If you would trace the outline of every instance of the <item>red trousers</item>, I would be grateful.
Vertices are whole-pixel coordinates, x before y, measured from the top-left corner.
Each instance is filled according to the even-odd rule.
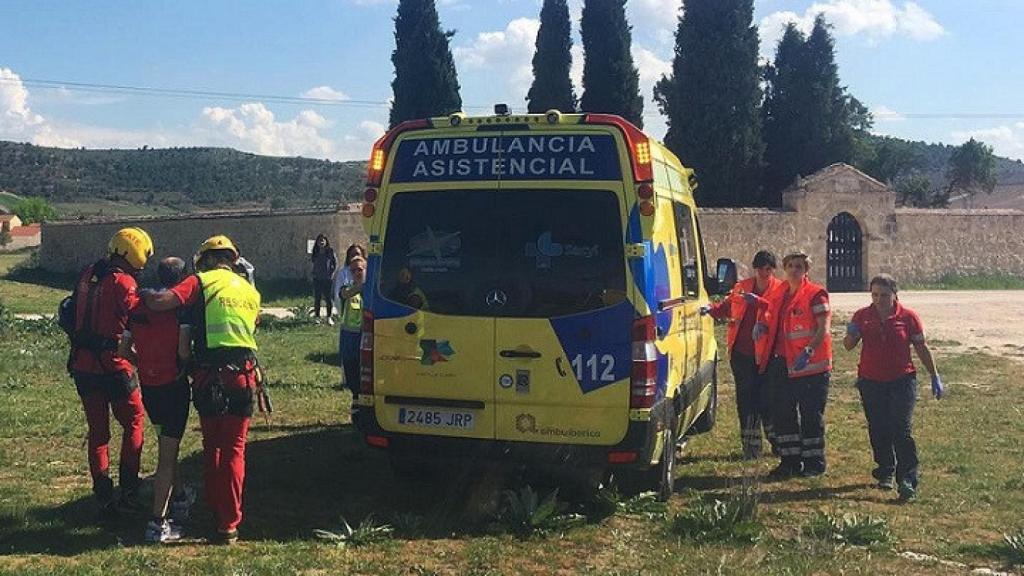
[[[242,495],[245,472],[245,450],[250,418],[230,415],[211,417],[200,417],[203,438],[204,460],[204,483],[207,502],[215,514],[219,531],[224,532],[236,529],[242,518]]]
[[[136,387],[126,398],[111,402],[108,394],[98,389],[81,397],[88,426],[88,457],[91,475],[95,481],[98,477],[105,476],[109,477],[109,471],[110,411],[123,429],[120,456],[120,482],[122,486],[133,490],[137,486],[143,440],[144,420],[144,412],[140,390]]]

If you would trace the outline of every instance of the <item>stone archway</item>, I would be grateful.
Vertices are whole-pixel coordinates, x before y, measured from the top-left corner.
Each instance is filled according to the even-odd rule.
[[[827,233],[827,260],[826,264],[827,282],[827,289],[831,292],[845,292],[860,291],[864,289],[863,264],[863,235],[861,227],[854,216],[847,212],[841,212],[832,219],[828,226]]]

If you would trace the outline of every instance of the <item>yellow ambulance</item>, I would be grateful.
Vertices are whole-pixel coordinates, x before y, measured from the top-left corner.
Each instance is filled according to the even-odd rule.
[[[711,318],[699,314],[711,291],[724,292],[732,287],[708,275],[692,191],[693,173],[662,145],[619,116],[599,114],[510,114],[499,105],[494,116],[472,117],[462,114],[405,122],[385,134],[373,147],[362,211],[369,255],[360,356],[361,383],[354,419],[369,445],[388,450],[397,473],[415,474],[419,464],[448,457],[495,458],[611,472],[626,490],[655,489],[663,499],[671,495],[676,449],[687,435],[709,431],[715,420],[718,353]]]

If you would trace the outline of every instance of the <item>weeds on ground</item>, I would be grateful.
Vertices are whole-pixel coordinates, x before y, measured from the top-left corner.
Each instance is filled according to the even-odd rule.
[[[418,514],[410,512],[398,512],[393,515],[391,524],[394,528],[396,534],[406,538],[416,538],[422,536],[425,531],[425,521],[424,517]]]
[[[1004,534],[1003,541],[994,548],[1001,559],[1011,566],[1024,566],[1024,530],[1020,530],[1015,534]]]
[[[351,546],[360,546],[385,541],[391,538],[394,529],[389,524],[378,524],[370,514],[354,529],[345,518],[341,518],[341,527],[335,531],[317,529],[313,531],[315,537],[335,544],[340,547]]]
[[[883,518],[870,515],[859,515],[855,513],[848,513],[840,515],[819,511],[812,518],[810,522],[803,527],[803,535],[839,545],[870,546],[886,545],[892,542],[892,535],[887,521]]]
[[[5,336],[11,332],[13,326],[14,317],[5,304],[3,299],[0,299],[0,336]]]
[[[527,485],[517,490],[507,490],[502,493],[505,506],[500,515],[500,520],[509,531],[521,537],[544,536],[552,532],[558,532],[583,523],[584,517],[580,515],[564,513],[565,505],[557,499],[558,489],[553,490],[542,500],[531,486]]]
[[[672,532],[688,540],[696,542],[721,542],[754,543],[760,540],[764,527],[758,519],[760,496],[757,484],[751,479],[745,479],[743,484],[724,501],[716,499],[710,502],[700,500],[691,508],[682,514],[676,515],[671,524]]]
[[[640,517],[650,520],[663,520],[667,518],[667,503],[659,501],[655,492],[643,492],[623,501],[619,502],[617,508],[618,512],[627,516]]]

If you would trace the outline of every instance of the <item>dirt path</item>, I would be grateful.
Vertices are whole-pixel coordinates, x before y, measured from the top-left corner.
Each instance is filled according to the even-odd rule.
[[[928,340],[942,350],[959,351],[977,351],[1014,358],[1024,361],[1024,291],[900,291],[900,301],[917,312],[923,321]],[[870,293],[837,293],[830,296],[836,316],[836,324],[842,324],[858,309],[870,303]]]

